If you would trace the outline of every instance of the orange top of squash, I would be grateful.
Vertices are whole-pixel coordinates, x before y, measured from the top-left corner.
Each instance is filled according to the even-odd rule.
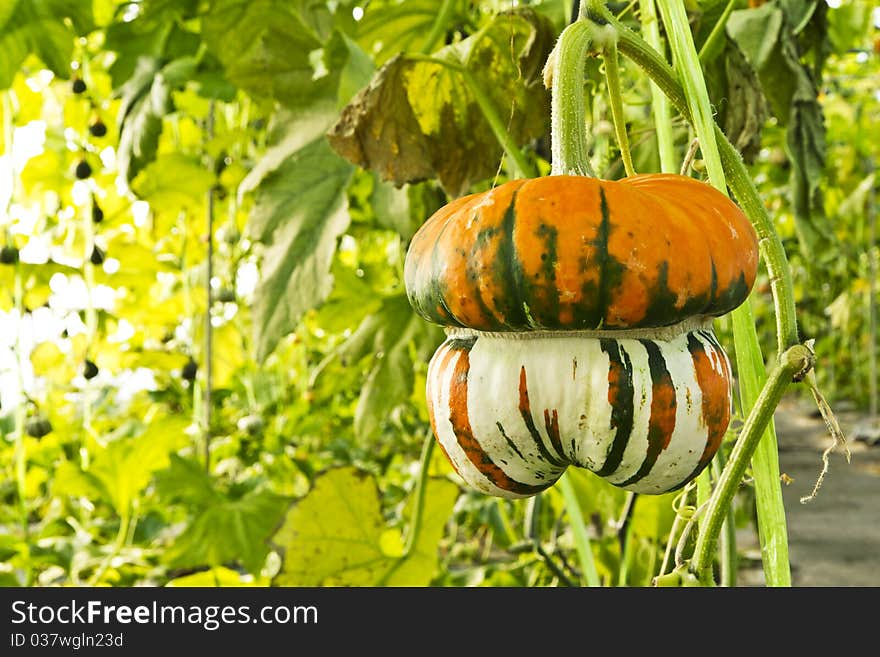
[[[425,222],[412,239],[405,261],[405,284],[410,303],[425,319],[439,324],[489,331],[632,329],[669,326],[694,316],[718,316],[735,308],[747,298],[755,279],[759,257],[756,231],[736,204],[711,186],[683,175],[648,174],[612,181],[576,176],[555,176],[511,181],[486,192],[462,197],[444,206]]]

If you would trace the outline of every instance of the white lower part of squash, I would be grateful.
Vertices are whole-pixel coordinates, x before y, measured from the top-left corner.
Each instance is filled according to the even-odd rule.
[[[429,366],[427,389],[428,404],[434,433],[453,467],[469,486],[490,495],[510,498],[529,497],[552,485],[570,465],[586,468],[615,485],[638,493],[661,494],[680,487],[695,477],[709,463],[726,431],[730,416],[731,394],[729,361],[710,328],[702,328],[658,339],[561,336],[515,337],[474,332],[450,336],[436,351]]]

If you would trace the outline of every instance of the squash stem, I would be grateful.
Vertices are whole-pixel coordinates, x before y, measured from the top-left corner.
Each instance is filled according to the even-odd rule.
[[[683,84],[694,126],[709,176],[709,182],[723,193],[727,194],[727,184],[710,105],[700,62],[693,41],[684,6],[683,0],[675,0],[659,5],[674,56],[675,64]],[[777,447],[771,413],[758,432],[764,438],[745,459],[752,461],[756,492],[758,524],[766,581],[773,585],[790,585],[790,569],[788,561],[787,532],[779,478]],[[744,415],[749,413],[757,401],[758,394],[765,380],[765,368],[751,312],[749,300],[733,313],[734,339],[739,382]],[[710,505],[702,523],[703,535],[707,532],[710,523],[718,524],[718,519],[723,518],[733,500],[722,500],[721,506]]]
[[[583,83],[587,51],[595,36],[592,22],[577,20],[569,25],[561,34],[548,64],[552,66],[551,133],[552,175],[573,175],[596,177],[588,158],[586,114]]]
[[[713,129],[723,168],[730,188],[745,213],[752,222],[758,235],[762,256],[768,271],[775,310],[779,359],[786,349],[799,343],[792,282],[786,255],[768,214],[738,153],[716,124]],[[757,486],[772,492],[772,499],[759,493],[759,514],[769,521],[763,523],[762,546],[766,548],[763,555],[767,582],[771,585],[786,585],[790,580],[784,519],[778,476],[778,465],[774,468],[775,459],[767,459],[768,454],[776,451],[775,433],[771,423],[766,432],[766,439],[755,457],[756,471],[771,475],[765,483]],[[620,51],[640,66],[666,95],[681,114],[691,122],[692,117],[686,96],[674,70],[647,44],[636,34],[616,21],[606,9],[594,8],[591,14],[618,29]],[[742,387],[744,413],[752,406],[757,394],[764,376],[764,369],[754,325],[747,320],[751,313],[748,301],[732,313],[733,324],[747,340],[737,352],[742,354],[751,353],[753,357],[739,359],[740,375],[755,379],[756,387],[751,392]],[[714,504],[708,515],[722,517],[724,511]],[[750,360],[756,361],[757,369],[748,365]],[[768,422],[773,419],[770,412]]]

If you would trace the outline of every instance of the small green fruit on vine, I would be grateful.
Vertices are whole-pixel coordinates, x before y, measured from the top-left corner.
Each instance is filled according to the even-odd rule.
[[[105,253],[96,245],[94,245],[90,256],[90,261],[93,265],[98,266],[102,265],[105,259]]]
[[[1,248],[0,251],[0,264],[4,264],[11,265],[16,264],[19,260],[19,252],[17,248],[13,246],[8,245]]]
[[[238,429],[245,432],[250,435],[257,435],[262,431],[264,424],[262,419],[259,415],[250,414],[239,419],[237,423]]]
[[[28,419],[25,424],[25,430],[28,436],[36,438],[42,438],[51,432],[53,428],[48,418],[41,415],[35,415]]]
[[[183,367],[181,371],[181,376],[183,379],[191,382],[195,380],[198,369],[198,365],[192,357],[190,357],[186,364]]]
[[[216,232],[216,238],[220,241],[230,246],[237,244],[241,238],[241,234],[237,227],[234,223],[228,223],[219,227]]]
[[[236,297],[235,293],[232,289],[227,287],[223,287],[217,291],[216,296],[216,300],[223,303],[230,303],[235,301]]]
[[[82,79],[77,77],[73,80],[72,85],[72,89],[73,93],[77,94],[81,94],[85,92],[87,88],[86,84]]]
[[[86,160],[82,159],[77,164],[75,168],[75,172],[76,178],[81,180],[88,179],[92,174],[92,168]]]
[[[83,375],[86,380],[90,380],[96,377],[99,371],[97,366],[94,362],[87,358],[84,363],[83,370]]]
[[[104,137],[107,133],[107,128],[101,119],[96,119],[89,127],[89,132],[92,136],[97,138]]]

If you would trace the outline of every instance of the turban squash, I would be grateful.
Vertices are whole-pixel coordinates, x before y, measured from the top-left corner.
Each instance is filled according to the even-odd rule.
[[[469,486],[491,495],[513,498],[531,496],[552,485],[570,464],[588,469],[615,485],[641,493],[663,493],[685,485],[707,465],[719,447],[730,419],[731,379],[729,359],[713,333],[711,320],[741,305],[750,292],[757,272],[758,246],[755,230],[735,203],[709,185],[685,176],[649,173],[615,181],[564,175],[512,181],[488,191],[459,198],[434,213],[412,238],[405,262],[405,284],[410,303],[423,318],[447,327],[447,337],[428,365],[427,399],[433,430],[449,461]]]

